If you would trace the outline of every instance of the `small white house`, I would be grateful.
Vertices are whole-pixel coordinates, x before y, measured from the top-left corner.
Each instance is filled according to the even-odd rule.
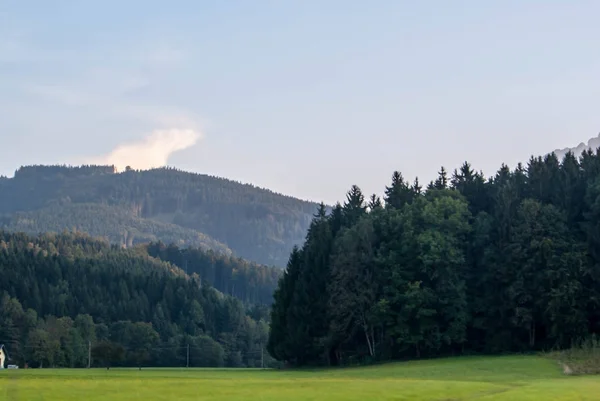
[[[0,344],[0,369],[4,369],[4,367],[5,361],[9,359],[7,352],[3,344]]]

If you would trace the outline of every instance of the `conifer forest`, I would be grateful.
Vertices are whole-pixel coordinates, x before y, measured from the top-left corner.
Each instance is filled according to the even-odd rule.
[[[467,163],[450,172],[441,167],[437,178],[426,185],[405,179],[400,172],[394,172],[383,196],[363,194],[358,186],[351,186],[342,205],[316,205],[304,239],[292,247],[285,269],[254,263],[215,246],[150,241],[128,244],[74,230],[25,234],[14,229],[0,232],[0,336],[14,363],[34,367],[136,366],[216,366],[239,367],[328,366],[453,355],[514,353],[568,348],[600,330],[600,152],[587,150],[579,158],[568,152],[561,160],[555,154],[532,158],[512,169],[504,165],[490,178]],[[80,176],[81,171],[60,168],[63,181],[75,200],[77,190],[89,197],[96,187],[68,187],[70,173]],[[280,198],[294,206],[296,201],[265,192],[274,211]],[[93,168],[99,182],[117,181],[121,179]],[[102,207],[128,208],[126,201],[108,201]]]
[[[570,152],[560,160],[555,154],[530,159],[528,163],[512,169],[504,165],[489,179],[466,162],[452,173],[441,168],[438,178],[423,187],[418,180],[409,183],[400,172],[395,171],[382,199],[365,195],[354,185],[347,194],[346,201],[327,213],[323,204],[316,212],[304,243],[293,250],[274,295],[268,350],[275,358],[295,366],[364,363],[399,359],[480,353],[492,354],[549,350],[568,347],[592,334],[600,333],[600,153],[586,150],[579,159]]]

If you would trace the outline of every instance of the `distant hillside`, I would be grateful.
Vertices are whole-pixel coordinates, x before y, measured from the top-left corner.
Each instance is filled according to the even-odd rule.
[[[585,151],[589,149],[596,150],[600,145],[600,133],[598,136],[590,139],[586,144],[582,142],[578,146],[571,148],[558,149],[553,152],[559,157],[560,161],[568,152],[572,152],[577,157],[581,155]]]
[[[126,246],[156,241],[213,250],[242,257],[262,264],[284,266],[293,246],[302,242],[317,204],[278,194],[271,191],[221,178],[185,172],[169,168],[118,173],[110,166],[30,166],[17,169],[14,178],[0,178],[0,229],[37,233],[49,231],[77,230],[106,238],[112,242]]]
[[[211,251],[205,251],[194,248],[179,248],[171,244],[167,246],[161,243],[152,243],[142,247],[143,253],[177,266],[191,276],[198,275],[202,283],[207,283],[221,292],[234,297],[247,304],[254,304],[271,305],[273,298],[273,293],[283,272],[279,269],[257,264],[238,258],[218,254]]]
[[[86,367],[88,362],[88,344],[92,344],[93,366],[99,366],[107,357],[119,366],[182,366],[188,354],[193,366],[216,366],[249,367],[260,366],[263,361],[262,348],[266,341],[268,330],[268,308],[263,305],[249,305],[247,301],[267,297],[281,270],[194,250],[181,251],[175,247],[166,248],[154,243],[151,251],[166,259],[181,253],[193,261],[194,271],[189,274],[175,264],[151,256],[143,246],[126,250],[80,233],[46,234],[35,236],[0,231],[0,342],[8,347],[13,363],[38,367]],[[244,298],[238,299],[218,291],[209,284],[217,277],[216,284],[224,288],[231,287],[239,282],[244,287],[234,292]],[[109,357],[106,349],[121,349],[120,357]]]
[[[67,229],[89,233],[104,238],[113,243],[121,244],[130,247],[142,243],[161,241],[180,246],[189,246],[198,247],[205,250],[211,249],[230,256],[233,252],[225,245],[198,231],[173,224],[160,222],[139,217],[122,207],[103,204],[85,203],[66,203],[61,205],[54,205],[33,211],[27,212],[17,212],[7,217],[0,219],[0,224],[12,231],[31,233],[54,232],[61,232]]]

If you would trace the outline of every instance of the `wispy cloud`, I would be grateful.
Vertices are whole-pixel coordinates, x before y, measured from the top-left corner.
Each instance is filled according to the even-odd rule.
[[[194,114],[171,105],[168,97],[154,95],[159,92],[152,85],[161,82],[166,70],[176,68],[185,60],[186,54],[181,48],[161,40],[139,44],[129,44],[125,50],[122,45],[109,51],[114,53],[111,62],[104,63],[86,58],[84,64],[72,74],[62,76],[60,80],[25,82],[17,84],[32,100],[31,105],[57,111],[45,122],[45,126],[59,126],[62,132],[72,130],[74,135],[95,135],[95,146],[101,145],[104,150],[114,146],[113,150],[100,156],[76,157],[69,162],[114,165],[121,171],[128,166],[137,169],[147,169],[165,166],[174,153],[194,146],[202,137],[199,118]],[[23,41],[0,39],[0,50],[7,50],[6,60],[24,60],[33,55],[48,55],[31,51]],[[139,131],[148,133],[142,140],[131,140]],[[107,124],[106,135],[98,136],[103,129],[98,124]],[[62,118],[55,117],[62,112]]]
[[[106,155],[91,158],[85,163],[108,165],[114,165],[119,171],[123,171],[127,166],[136,169],[144,170],[163,166],[167,165],[170,156],[174,153],[188,148],[196,144],[201,137],[201,132],[188,129],[170,129],[155,131],[141,141],[122,144]]]

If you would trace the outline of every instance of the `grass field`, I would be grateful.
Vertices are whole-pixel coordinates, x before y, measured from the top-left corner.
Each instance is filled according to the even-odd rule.
[[[397,363],[363,368],[356,368],[302,371],[274,371],[219,369],[112,369],[108,371],[100,369],[84,370],[24,370],[0,372],[0,401],[31,400],[55,401],[78,400],[94,401],[99,400],[212,400],[216,401],[243,400],[277,401],[312,400],[484,400],[488,401],[525,400],[600,400],[600,376],[565,377],[556,362],[546,358],[529,356],[512,356],[508,357],[467,357]]]

